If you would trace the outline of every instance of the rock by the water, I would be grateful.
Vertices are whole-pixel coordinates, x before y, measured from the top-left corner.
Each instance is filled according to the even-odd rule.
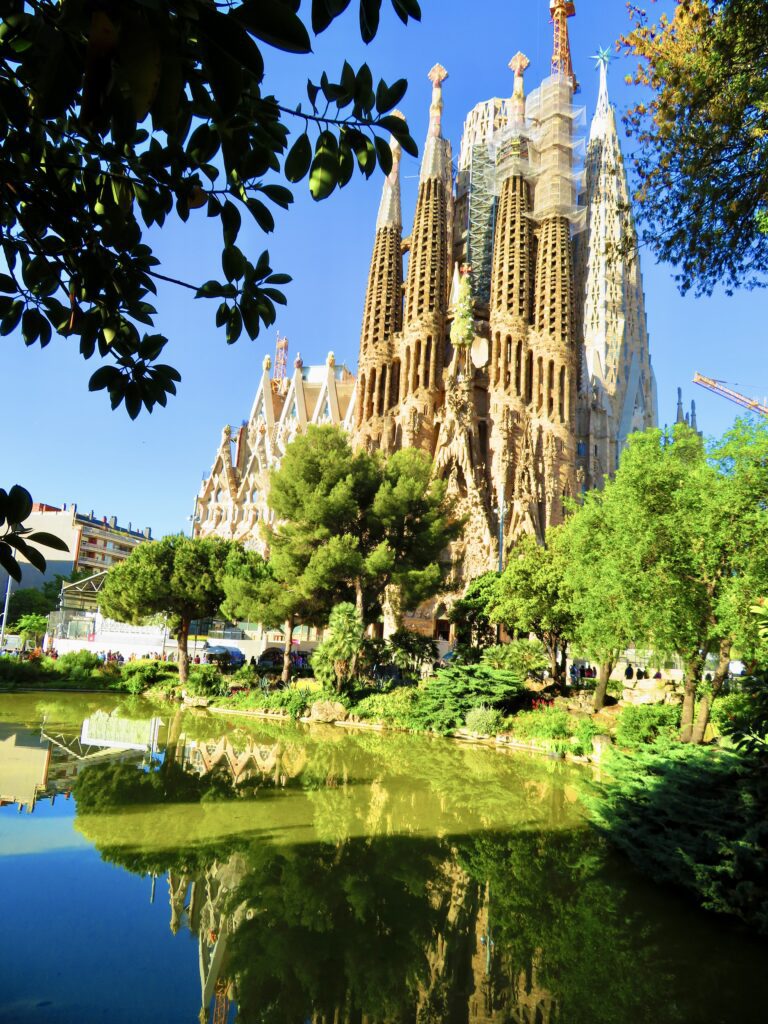
[[[342,703],[335,701],[324,700],[322,701],[316,701],[311,708],[310,717],[312,721],[326,723],[332,723],[336,721],[345,721],[348,717],[348,712]]]

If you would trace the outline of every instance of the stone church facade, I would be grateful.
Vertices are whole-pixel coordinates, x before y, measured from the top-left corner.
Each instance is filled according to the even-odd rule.
[[[451,143],[442,134],[444,67],[431,68],[430,127],[423,152],[411,234],[404,237],[400,190],[400,150],[392,139],[393,168],[382,189],[363,313],[357,379],[336,367],[297,369],[290,394],[277,395],[266,369],[249,420],[236,435],[226,427],[212,470],[197,496],[195,532],[257,540],[258,521],[267,517],[265,475],[279,461],[281,445],[309,422],[334,422],[349,430],[356,445],[387,452],[414,445],[430,453],[467,523],[452,555],[464,581],[499,565],[523,533],[543,541],[547,527],[562,522],[565,501],[614,471],[627,434],[656,424],[656,400],[634,226],[613,108],[607,98],[607,55],[599,58],[600,90],[582,169],[581,110],[574,105],[576,86],[566,25],[575,4],[550,0],[555,39],[549,75],[526,96],[527,58],[519,52],[509,64],[514,76],[511,96],[480,102],[467,116],[455,170]],[[300,397],[309,374],[323,382],[310,403]]]

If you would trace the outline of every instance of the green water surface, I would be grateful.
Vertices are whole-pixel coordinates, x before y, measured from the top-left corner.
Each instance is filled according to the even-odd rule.
[[[592,772],[558,762],[431,738],[215,717],[129,699],[0,696],[0,838],[0,898],[12,943],[0,962],[0,1019],[10,1021],[155,1020],[341,1024],[519,1022],[546,1024],[763,1021],[766,1013],[768,948],[724,919],[698,911],[672,892],[638,877],[585,823],[578,799]]]

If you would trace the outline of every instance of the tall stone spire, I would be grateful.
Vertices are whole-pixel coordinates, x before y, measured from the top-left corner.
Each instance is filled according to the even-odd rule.
[[[376,233],[369,273],[361,335],[361,355],[388,339],[402,327],[402,262],[401,245],[402,225],[399,172],[401,148],[393,136],[390,141],[392,156],[392,170],[385,180],[376,224]]]
[[[384,183],[377,219],[374,246],[370,265],[361,333],[360,352],[360,374],[356,403],[356,423],[358,427],[373,417],[383,415],[392,403],[392,385],[388,344],[402,326],[403,294],[402,222],[399,175],[401,147],[393,135],[390,140],[392,168]],[[396,110],[395,116],[403,116]]]
[[[532,293],[532,235],[530,215],[531,209],[529,189],[522,172],[527,161],[526,140],[521,137],[525,122],[525,100],[523,76],[530,60],[519,51],[508,64],[515,76],[512,104],[512,128],[514,135],[509,146],[512,157],[507,159],[508,172],[502,183],[496,216],[491,292],[491,320],[522,318],[526,325],[530,317]],[[498,358],[504,362],[500,344],[492,352],[495,369]],[[493,327],[514,331],[512,323],[494,323]]]
[[[405,323],[411,324],[425,316],[445,313],[448,295],[449,273],[449,235],[452,210],[451,144],[442,137],[441,124],[443,103],[442,96],[442,83],[449,75],[441,65],[435,64],[428,76],[433,85],[430,109],[430,124],[422,162],[418,195],[411,241],[406,294]]]
[[[619,141],[614,110],[609,100],[607,71],[611,53],[601,48],[595,56],[600,78],[597,108],[591,122],[586,163],[586,231],[578,238],[577,285],[582,345],[581,387],[583,412],[580,419],[590,419],[589,438],[584,438],[590,462],[585,468],[587,486],[596,486],[617,468],[618,458],[629,433],[652,426],[656,422],[654,381],[650,360],[642,277],[638,258],[636,234],[631,211],[630,194]],[[585,422],[580,423],[580,434],[586,430]]]

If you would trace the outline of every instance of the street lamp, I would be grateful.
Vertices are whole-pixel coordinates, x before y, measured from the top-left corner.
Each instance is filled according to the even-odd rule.
[[[7,622],[12,585],[12,579],[9,572],[8,574],[4,608],[0,625],[0,652],[2,651],[5,639],[5,635]]]
[[[505,513],[506,509],[504,495],[501,491],[499,502],[496,511],[499,520],[498,541],[498,570],[501,574],[504,569],[504,533]]]

